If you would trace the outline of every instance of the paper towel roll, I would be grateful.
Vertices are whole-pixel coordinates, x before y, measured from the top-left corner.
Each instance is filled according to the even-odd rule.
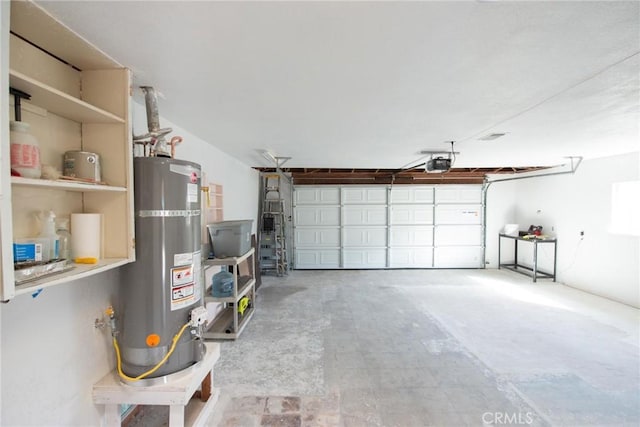
[[[83,258],[87,257],[100,258],[101,254],[101,214],[86,214],[71,214],[71,249],[73,258]]]

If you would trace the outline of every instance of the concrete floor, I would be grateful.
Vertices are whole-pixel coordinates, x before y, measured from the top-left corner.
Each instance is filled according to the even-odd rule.
[[[373,270],[369,271],[295,271],[285,278],[265,277],[258,293],[256,314],[238,341],[222,343],[222,355],[214,371],[214,386],[221,388],[221,396],[208,425],[226,427],[277,426],[480,426],[485,425],[640,426],[640,310],[546,281],[534,284],[526,277],[502,270]]]
[[[216,366],[214,384],[221,389],[221,398],[209,425],[230,426],[361,426],[564,425],[640,425],[640,318],[638,310],[547,281],[534,284],[525,277],[506,271],[480,270],[296,271],[284,279],[266,277],[259,292],[256,315],[238,341],[223,343],[221,359]]]

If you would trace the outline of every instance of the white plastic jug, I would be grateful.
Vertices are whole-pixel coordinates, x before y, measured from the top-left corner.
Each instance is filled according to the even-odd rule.
[[[30,127],[28,123],[16,121],[10,122],[10,139],[11,161],[11,169],[23,177],[40,179],[41,175],[40,149],[37,139],[29,133]]]

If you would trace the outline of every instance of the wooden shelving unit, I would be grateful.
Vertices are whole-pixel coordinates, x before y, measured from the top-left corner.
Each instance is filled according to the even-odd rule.
[[[96,264],[73,264],[74,268],[64,272],[58,273],[21,284],[15,286],[15,295],[28,294],[33,293],[39,290],[73,280],[80,279],[86,277],[121,266],[130,262],[127,258],[116,258],[114,259],[102,259]]]
[[[254,267],[255,263],[254,257],[256,252],[252,247],[249,251],[240,257],[234,257],[204,260],[204,269],[215,266],[230,267],[234,276],[233,295],[226,297],[215,297],[211,296],[210,288],[206,290],[205,303],[210,302],[223,304],[224,307],[221,313],[206,326],[205,339],[234,339],[238,338],[254,314],[255,310],[255,284],[256,284]],[[249,305],[242,315],[238,312],[238,303],[245,295],[250,299]],[[239,268],[244,262],[247,265],[249,274],[243,282],[239,281],[243,276],[238,276]]]
[[[39,141],[41,162],[61,170],[65,151],[77,150],[94,152],[100,155],[104,185],[60,180],[34,179],[11,176],[10,161],[3,162],[0,172],[0,273],[1,277],[0,300],[6,301],[18,295],[32,292],[66,282],[91,276],[135,260],[135,244],[133,206],[133,161],[131,126],[130,72],[58,22],[32,1],[11,1],[10,28],[3,27],[0,36],[9,47],[9,63],[4,63],[0,71],[7,79],[10,86],[30,94],[31,99],[23,103],[37,108],[22,108],[22,120],[30,124],[30,131]],[[58,218],[69,217],[71,213],[98,213],[102,215],[103,235],[101,242],[102,254],[99,264],[77,265],[73,269],[16,285],[13,266],[12,243],[17,239],[37,236],[40,230],[36,214],[53,210]],[[8,113],[0,119],[0,131],[3,142],[1,157],[9,158],[9,123],[14,109],[4,108]]]
[[[9,69],[9,78],[10,86],[32,95],[31,102],[46,110],[51,113],[67,118],[76,122],[85,123],[124,123],[125,119],[103,110],[80,99],[74,97],[44,83],[30,77],[16,70]]]

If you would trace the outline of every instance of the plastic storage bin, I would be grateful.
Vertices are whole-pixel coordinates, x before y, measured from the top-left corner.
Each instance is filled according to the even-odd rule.
[[[223,221],[210,224],[207,225],[214,257],[219,258],[242,256],[251,249],[251,237],[250,239],[253,220],[239,220],[235,221]]]

